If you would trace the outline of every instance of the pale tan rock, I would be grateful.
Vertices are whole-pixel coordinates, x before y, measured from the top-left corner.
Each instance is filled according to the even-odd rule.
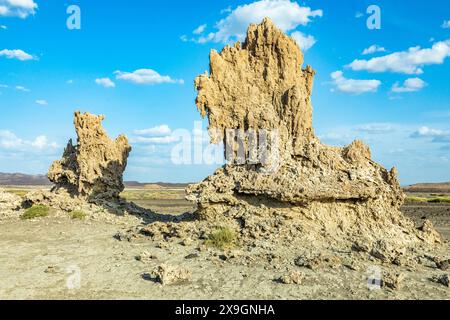
[[[287,274],[284,275],[279,278],[279,282],[285,284],[301,284],[303,279],[304,279],[304,274],[298,271],[292,271]]]
[[[163,264],[158,266],[157,266],[153,272],[156,281],[160,282],[163,285],[168,285],[177,284],[191,280],[192,275],[190,270],[180,267]]]
[[[0,219],[3,218],[18,216],[19,215],[19,211],[18,211],[21,207],[22,202],[22,198],[20,196],[7,192],[3,189],[0,188]]]
[[[421,243],[435,244],[437,236],[427,227],[422,230],[416,229],[412,221],[404,217],[399,209],[405,199],[397,178],[397,169],[393,168],[389,171],[373,161],[369,147],[359,140],[343,148],[327,146],[321,143],[314,133],[312,125],[312,110],[311,99],[314,71],[309,65],[302,70],[303,56],[295,41],[277,28],[266,17],[261,24],[249,26],[245,42],[226,47],[219,53],[212,49],[210,56],[210,71],[196,78],[195,83],[198,93],[196,104],[202,116],[208,118],[211,143],[223,142],[229,152],[225,153],[227,164],[201,182],[187,187],[187,199],[197,204],[197,217],[206,221],[226,221],[240,225],[242,237],[257,240],[285,237],[288,241],[298,233],[318,243],[320,239],[338,244],[366,243],[368,252],[381,238],[391,247],[403,248]],[[257,159],[261,160],[260,147],[255,152],[253,134],[272,133],[277,138],[267,143],[271,152],[270,161],[255,163],[253,153],[257,154]],[[390,261],[396,257],[388,256],[385,261]],[[244,137],[239,143],[235,137]],[[232,128],[235,135],[228,134]]]
[[[126,137],[121,134],[116,140],[111,140],[102,126],[103,116],[98,116],[87,113],[75,112],[74,117],[74,123],[77,136],[77,144],[73,145],[72,140],[69,141],[60,160],[54,161],[49,170],[48,175],[49,179],[55,184],[51,191],[33,191],[25,196],[25,203],[29,205],[36,204],[45,204],[66,211],[85,209],[88,203],[94,203],[106,208],[111,212],[119,213],[123,211],[120,207],[119,193],[124,190],[123,175],[131,148]],[[131,204],[124,204],[129,210],[133,209]],[[98,212],[98,208],[93,208]]]
[[[89,113],[82,114],[77,111],[74,116],[74,123],[77,135],[77,145],[74,146],[70,139],[64,153],[62,159],[54,162],[51,166],[48,173],[48,177],[55,185],[54,190],[63,189],[67,190],[70,194],[85,198],[90,200],[98,198],[103,199],[118,198],[119,194],[124,189],[123,180],[123,175],[127,162],[128,155],[131,150],[126,137],[121,134],[116,140],[111,140],[102,126],[103,116],[96,116]]]

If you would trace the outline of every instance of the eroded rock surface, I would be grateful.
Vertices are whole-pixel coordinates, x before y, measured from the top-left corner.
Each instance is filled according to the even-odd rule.
[[[21,207],[22,201],[21,197],[11,193],[7,192],[4,190],[0,188],[0,219],[5,218],[11,217],[18,216],[18,212],[17,210]]]
[[[51,191],[37,191],[29,193],[25,198],[25,202],[33,204],[40,203],[59,208],[66,211],[77,209],[89,202],[114,207],[113,203],[119,203],[119,194],[124,190],[123,179],[123,173],[127,164],[127,159],[131,148],[126,137],[122,134],[116,140],[111,140],[102,126],[103,116],[98,116],[87,113],[76,112],[74,116],[74,124],[77,136],[77,142],[75,146],[70,139],[61,159],[54,162],[49,169],[48,178],[55,184]]]
[[[127,139],[124,135],[120,135],[117,139],[111,140],[102,126],[103,116],[98,116],[87,113],[83,114],[76,112],[74,118],[74,123],[78,139],[75,147],[70,139],[64,151],[62,159],[54,162],[51,166],[48,173],[48,177],[55,185],[55,189],[66,189],[70,194],[91,199],[100,198],[117,198],[124,188],[123,181],[123,173],[126,167],[128,155],[131,149]]]
[[[225,156],[228,163],[200,183],[187,187],[187,198],[198,205],[197,214],[201,220],[233,224],[243,237],[249,239],[271,239],[275,235],[289,240],[302,236],[305,240],[318,243],[337,244],[365,243],[368,252],[375,252],[381,260],[389,261],[396,258],[397,248],[412,247],[421,243],[431,245],[440,241],[432,226],[427,225],[420,230],[399,211],[405,197],[398,182],[396,168],[387,170],[372,160],[369,147],[359,140],[343,148],[323,145],[315,135],[312,126],[311,96],[315,71],[309,65],[302,69],[303,59],[302,52],[293,39],[283,33],[267,18],[262,23],[248,27],[246,40],[233,46],[227,46],[219,53],[212,49],[210,56],[210,72],[196,78],[195,83],[198,93],[196,104],[202,116],[208,118],[210,136],[213,143],[223,142],[226,147]]]

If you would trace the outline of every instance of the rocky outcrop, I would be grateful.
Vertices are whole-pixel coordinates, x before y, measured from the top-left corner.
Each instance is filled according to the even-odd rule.
[[[389,171],[372,160],[370,150],[362,141],[356,141],[343,148],[327,146],[320,142],[313,131],[311,96],[315,71],[309,66],[303,69],[303,54],[293,39],[283,33],[268,18],[258,25],[249,25],[245,42],[226,47],[219,53],[212,49],[210,56],[210,72],[196,78],[195,83],[198,93],[196,104],[202,116],[208,118],[210,136],[213,143],[224,142],[227,164],[200,183],[187,187],[187,198],[197,204],[197,214],[200,219],[210,221],[228,221],[235,224],[243,236],[254,238],[268,238],[280,233],[293,234],[308,233],[311,239],[323,238],[330,242],[337,241],[365,242],[369,248],[381,239],[394,244],[412,244],[422,241],[431,243],[439,240],[434,236],[424,236],[423,232],[434,233],[433,228],[427,228],[422,231],[415,228],[414,224],[403,216],[399,209],[405,199],[397,178],[397,171],[394,167]]]
[[[75,147],[70,139],[64,151],[62,159],[54,162],[51,166],[48,173],[49,178],[55,185],[54,189],[66,189],[70,194],[89,199],[101,198],[102,199],[117,198],[124,188],[123,181],[123,173],[126,167],[128,156],[131,148],[126,137],[121,134],[116,140],[111,140],[102,126],[103,116],[97,116],[87,113],[83,114],[76,112],[74,116],[74,123],[78,139]]]
[[[2,218],[15,217],[19,215],[19,213],[17,210],[21,208],[22,201],[21,197],[11,193],[4,191],[6,190],[0,189],[0,221]]]
[[[48,178],[55,184],[51,191],[42,191],[32,192],[25,197],[25,201],[32,204],[39,203],[47,204],[54,207],[58,207],[63,210],[72,210],[79,207],[88,202],[100,204],[107,202],[117,202],[119,195],[124,190],[123,179],[123,173],[126,167],[128,156],[131,148],[126,137],[121,134],[116,140],[111,140],[102,126],[103,116],[98,116],[87,113],[76,112],[74,116],[74,123],[77,136],[77,142],[75,146],[70,139],[61,159],[53,162],[48,173]]]

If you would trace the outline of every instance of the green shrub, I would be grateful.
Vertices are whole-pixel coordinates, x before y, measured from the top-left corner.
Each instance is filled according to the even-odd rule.
[[[35,205],[27,209],[21,217],[22,220],[26,220],[35,218],[40,217],[44,217],[48,215],[50,210],[49,207],[42,205]]]
[[[236,236],[235,232],[231,229],[226,227],[218,227],[216,230],[211,233],[206,241],[205,240],[205,245],[215,247],[219,249],[224,249],[233,247],[236,243]]]
[[[406,202],[418,202],[423,203],[428,201],[427,198],[411,196],[409,196],[406,198]]]
[[[87,215],[86,214],[86,213],[80,210],[75,210],[70,213],[71,220],[72,219],[77,219],[81,220],[85,219]]]

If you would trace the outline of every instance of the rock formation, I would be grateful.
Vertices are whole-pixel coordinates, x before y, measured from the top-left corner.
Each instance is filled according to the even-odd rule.
[[[48,177],[55,185],[54,189],[65,189],[71,194],[89,199],[94,199],[99,198],[108,199],[117,198],[124,188],[123,181],[123,173],[126,167],[128,155],[131,150],[127,139],[124,135],[120,135],[116,140],[111,140],[107,135],[101,124],[105,116],[97,116],[87,113],[83,114],[76,112],[74,118],[74,123],[78,139],[76,147],[72,144],[72,140],[69,141],[64,151],[62,159],[54,162],[51,166],[48,173]]]
[[[68,142],[61,159],[54,162],[49,169],[48,177],[55,185],[50,192],[36,192],[26,195],[26,201],[33,203],[45,203],[53,206],[57,206],[64,210],[71,210],[74,206],[87,202],[97,203],[107,201],[114,201],[119,199],[119,194],[124,190],[123,175],[131,148],[126,137],[121,134],[116,140],[111,140],[102,126],[103,116],[97,116],[87,113],[83,114],[76,112],[74,116],[74,123],[77,135],[77,144],[73,146],[72,139]]]
[[[350,241],[354,243],[366,243],[368,252],[380,241],[397,245],[407,245],[423,241],[430,244],[441,241],[439,236],[432,227],[422,231],[415,228],[414,224],[403,216],[399,209],[403,202],[404,196],[397,179],[397,169],[387,170],[372,160],[369,148],[360,141],[355,141],[344,148],[325,146],[313,133],[311,95],[315,71],[309,66],[302,70],[303,54],[295,41],[278,29],[266,18],[260,25],[249,25],[245,42],[226,47],[219,53],[212,49],[210,56],[210,72],[196,77],[195,84],[198,94],[196,102],[199,111],[203,117],[208,116],[211,143],[223,142],[226,147],[225,157],[228,163],[200,183],[187,187],[187,198],[197,204],[197,214],[200,219],[208,221],[228,221],[240,228],[242,236],[253,238],[268,238],[281,231],[283,226],[289,225],[287,233],[302,233],[313,240],[317,240],[316,236],[331,242]]]
[[[0,219],[10,217],[14,217],[18,216],[18,214],[17,210],[21,207],[22,201],[21,197],[17,195],[7,192],[3,189],[0,188]]]

